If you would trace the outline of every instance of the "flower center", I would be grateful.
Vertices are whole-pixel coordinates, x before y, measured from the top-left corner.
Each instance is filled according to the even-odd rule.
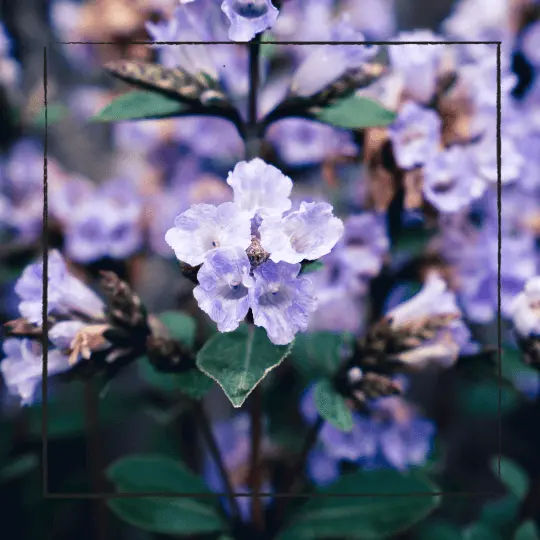
[[[268,10],[268,6],[266,0],[235,0],[233,4],[233,8],[236,13],[242,17],[254,19],[263,16]]]

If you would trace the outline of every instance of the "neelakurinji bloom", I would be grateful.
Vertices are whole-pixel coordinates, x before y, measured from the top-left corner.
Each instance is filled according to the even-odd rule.
[[[536,276],[529,279],[526,283],[523,290],[514,298],[510,310],[513,322],[518,334],[523,338],[540,337],[540,276]]]
[[[441,121],[437,113],[432,110],[422,107],[413,102],[407,102],[400,110],[397,118],[389,128],[389,133],[396,162],[402,169],[410,169],[423,164],[439,150],[441,135]]]
[[[224,0],[220,7],[227,17],[231,25],[229,31],[229,38],[234,41],[249,41],[256,35],[273,26],[277,19],[280,11],[273,5],[271,0]]]
[[[22,405],[28,405],[32,403],[38,386],[42,379],[43,364],[42,359],[42,347],[39,342],[26,339],[7,338],[3,344],[4,359],[0,361],[0,371],[10,394],[19,396]],[[56,349],[48,351],[47,372],[49,376],[69,369],[68,357]]]
[[[466,148],[459,146],[453,146],[436,154],[433,158],[427,161],[423,169],[423,184],[422,188],[426,199],[441,212],[446,213],[456,212],[466,207],[473,201],[481,196],[486,188],[486,182],[476,173],[472,156]]]
[[[54,250],[49,253],[48,262],[48,314],[65,316],[74,313],[79,313],[94,318],[102,318],[104,314],[104,302],[81,281],[69,273],[65,262],[58,250]],[[31,323],[42,324],[43,265],[41,261],[26,267],[21,276],[15,284],[15,292],[20,297],[19,309],[21,316]]]
[[[180,261],[192,265],[202,265],[198,272],[198,286],[193,290],[200,307],[217,323],[219,331],[235,330],[251,308],[255,324],[265,328],[271,341],[277,345],[292,342],[296,333],[307,329],[310,314],[315,310],[316,301],[311,280],[299,275],[302,260],[314,260],[330,252],[343,233],[343,223],[332,214],[332,206],[326,203],[302,203],[297,211],[290,210],[292,181],[275,167],[257,158],[250,161],[238,163],[228,176],[227,182],[233,189],[235,201],[218,205],[195,205],[175,218],[175,227],[167,231],[165,239]]]

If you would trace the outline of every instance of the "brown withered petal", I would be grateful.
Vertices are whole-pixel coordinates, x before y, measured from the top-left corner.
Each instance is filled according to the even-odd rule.
[[[70,344],[69,364],[74,365],[80,356],[81,357],[88,360],[93,352],[101,350],[109,345],[103,334],[110,326],[102,324],[100,325],[89,325],[82,328],[77,332]]]
[[[6,330],[7,335],[22,337],[41,337],[42,333],[42,328],[30,323],[23,318],[19,318],[3,323]]]

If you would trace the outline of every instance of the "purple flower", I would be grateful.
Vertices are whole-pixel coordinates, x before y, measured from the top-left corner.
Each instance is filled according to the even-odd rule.
[[[235,203],[252,217],[258,214],[263,217],[271,215],[280,215],[291,208],[291,202],[289,198],[292,188],[292,180],[275,167],[266,163],[261,158],[256,158],[248,162],[244,161],[238,163],[228,175],[227,182],[233,189]]]
[[[390,46],[388,50],[393,68],[399,73],[403,80],[404,88],[411,99],[422,103],[427,103],[433,95],[436,88],[437,78],[443,57],[448,49],[445,45],[407,45]],[[396,41],[441,41],[441,37],[436,35],[431,30],[416,30],[408,32],[401,32],[397,37]],[[422,77],[417,75],[422,72]]]
[[[3,351],[6,356],[0,363],[0,371],[10,394],[19,396],[22,405],[30,405],[33,401],[36,390],[41,381],[43,368],[42,359],[42,348],[38,342],[25,339],[8,338],[4,341]],[[47,370],[48,376],[67,370],[69,366],[67,357],[57,350],[53,350],[48,353]]]
[[[419,106],[412,102],[407,102],[400,111],[396,120],[389,128],[389,134],[392,142],[394,154],[397,164],[404,169],[410,169],[423,164],[436,153],[440,144],[440,138],[441,122],[439,116],[433,111]]]
[[[540,66],[540,22],[535,22],[526,28],[522,37],[522,50],[529,61],[537,70]]]
[[[215,250],[208,255],[197,276],[199,284],[193,292],[200,308],[208,314],[213,321],[217,323],[218,330],[222,332],[234,331],[247,314],[249,307],[248,287],[252,285],[252,279],[249,275],[250,264],[244,249],[237,247]]]
[[[48,314],[61,315],[67,315],[71,313],[81,313],[93,318],[101,318],[104,314],[104,303],[86,285],[76,278],[69,274],[65,262],[58,251],[54,250],[49,253],[48,266]],[[29,265],[25,269],[15,285],[15,291],[20,299],[19,310],[21,315],[31,323],[42,324],[42,292],[43,266],[40,262]]]
[[[430,273],[421,291],[409,300],[392,309],[387,315],[393,329],[401,329],[409,327],[417,327],[425,323],[435,316],[445,316],[449,318],[444,325],[438,329],[434,337],[425,340],[418,346],[397,355],[400,361],[413,365],[424,365],[429,362],[434,362],[445,367],[449,367],[457,360],[460,350],[469,344],[470,335],[461,317],[461,311],[457,305],[454,293],[448,290],[445,281],[435,273]]]
[[[342,235],[344,227],[342,221],[333,215],[331,205],[327,203],[310,203],[302,202],[298,211],[292,212],[282,217],[272,217],[264,219],[259,229],[262,247],[270,253],[271,260],[275,262],[284,261],[292,264],[300,262],[305,259],[314,260],[330,252]]]
[[[271,0],[224,0],[221,5],[221,8],[229,20],[231,24],[229,31],[229,38],[234,41],[249,41],[257,34],[273,26],[276,21],[279,14],[278,9],[273,6]]]
[[[359,68],[374,56],[377,51],[377,47],[366,45],[321,45],[313,48],[294,73],[291,83],[291,91],[298,96],[309,97],[319,92],[343,75],[350,69]],[[344,21],[340,21],[331,31],[330,38],[335,41],[364,41],[364,36]]]
[[[312,283],[308,278],[298,277],[300,269],[300,264],[275,263],[268,261],[254,270],[255,285],[249,290],[251,307],[255,324],[266,329],[269,339],[277,345],[281,345],[290,343],[298,331],[306,331],[310,314],[314,311],[316,304]]]
[[[206,204],[200,204],[194,205],[189,209],[176,217],[174,227],[168,230],[165,236],[165,240],[174,251],[177,258],[181,261],[194,266],[201,264],[209,254],[220,248],[237,247],[244,249],[248,247],[251,241],[251,225],[249,215],[241,210],[235,203],[228,202],[217,206]]]
[[[423,172],[423,191],[427,200],[441,212],[450,213],[459,211],[466,207],[474,200],[481,196],[486,187],[485,182],[475,174],[473,163],[469,152],[462,147],[455,146],[446,150],[439,152],[425,164]]]
[[[130,182],[119,179],[106,182],[92,193],[76,199],[79,203],[72,211],[66,222],[66,251],[73,260],[84,263],[94,261],[107,256],[114,258],[124,258],[135,252],[142,245],[142,236],[139,222],[142,208],[140,197],[133,192],[133,188]]]
[[[307,464],[309,477],[317,484],[329,483],[338,476],[338,463],[343,460],[371,468],[389,467],[404,470],[411,466],[416,466],[424,463],[431,450],[435,429],[432,422],[418,415],[414,409],[403,398],[394,396],[379,399],[371,402],[368,414],[353,414],[354,423],[351,431],[343,432],[328,423],[324,424],[320,432],[319,443],[310,454]],[[303,402],[307,399],[312,399],[313,387],[302,398],[302,410],[307,409]],[[315,415],[310,415],[308,421],[313,423]]]
[[[519,335],[525,338],[532,337],[540,337],[540,276],[536,276],[527,280],[524,289],[513,300],[510,310],[514,325]]]
[[[293,166],[304,166],[319,163],[330,157],[339,156],[353,156],[358,151],[350,132],[337,129],[327,125],[300,118],[288,118],[272,124],[267,133],[267,138],[275,147],[281,159],[286,163]]]

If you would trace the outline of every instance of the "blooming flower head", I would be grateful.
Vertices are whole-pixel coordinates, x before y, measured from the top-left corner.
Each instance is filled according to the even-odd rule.
[[[41,381],[43,368],[42,359],[42,348],[38,342],[27,339],[21,339],[9,338],[4,341],[3,350],[6,357],[0,362],[0,370],[10,394],[18,395],[23,405],[28,405],[32,403],[37,387]],[[69,365],[67,357],[57,350],[53,350],[48,353],[47,370],[48,376],[68,369]]]
[[[98,318],[102,317],[104,313],[104,303],[87,286],[68,272],[65,262],[58,251],[54,250],[49,253],[48,264],[48,314],[65,315],[75,312]],[[16,283],[15,290],[20,299],[19,308],[20,313],[29,323],[42,324],[42,307],[43,263],[39,262],[27,266]]]
[[[299,210],[290,213],[292,180],[261,159],[256,158],[249,162],[239,162],[229,174],[227,182],[233,188],[234,201],[215,206],[204,204],[195,205],[176,218],[174,227],[166,231],[165,240],[173,249],[178,259],[191,265],[202,265],[198,272],[198,286],[193,290],[200,307],[217,323],[219,330],[225,332],[235,330],[251,308],[255,324],[265,328],[271,341],[276,344],[291,343],[297,331],[306,331],[310,315],[315,309],[316,303],[311,279],[298,276],[304,259],[313,260],[330,252],[343,232],[343,223],[332,214],[332,207],[326,203],[301,203]]]
[[[229,31],[229,38],[234,41],[249,41],[257,34],[273,26],[277,19],[279,12],[277,8],[272,4],[271,0],[224,0],[220,7],[227,17],[231,25]]]
[[[424,164],[430,156],[433,156],[438,149],[440,142],[441,121],[438,115],[433,111],[419,106],[412,102],[407,102],[400,111],[396,120],[389,128],[389,133],[396,161],[399,166],[405,169],[410,169]]]
[[[514,325],[519,335],[525,338],[530,337],[540,337],[540,276],[535,276],[527,281],[523,290],[515,297],[510,309]]]

